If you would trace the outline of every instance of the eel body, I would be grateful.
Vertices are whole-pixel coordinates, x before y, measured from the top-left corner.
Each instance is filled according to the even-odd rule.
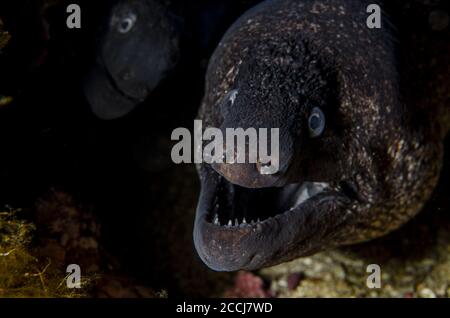
[[[195,218],[194,239],[198,254],[208,266],[218,271],[251,270],[276,264],[332,247],[366,241],[383,235],[399,227],[417,214],[428,200],[437,183],[443,163],[443,141],[450,127],[450,29],[448,25],[448,5],[443,1],[395,1],[377,2],[382,10],[381,28],[368,28],[368,6],[374,1],[279,0],[265,1],[248,11],[230,27],[211,58],[207,72],[205,94],[199,114],[204,127],[235,128],[278,128],[280,132],[280,171],[274,175],[259,174],[258,164],[199,164],[198,169],[202,187]],[[318,131],[319,123],[324,127]]]

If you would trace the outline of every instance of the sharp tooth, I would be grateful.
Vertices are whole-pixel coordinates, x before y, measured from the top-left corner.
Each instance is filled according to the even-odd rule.
[[[235,220],[235,226],[238,226],[239,224],[237,217]]]
[[[246,220],[244,216],[243,221],[243,222],[241,223],[246,224]]]
[[[232,226],[232,222],[233,221],[229,220],[228,225],[229,226],[231,227]]]
[[[220,225],[218,216],[216,213],[214,219],[214,224],[216,225]]]

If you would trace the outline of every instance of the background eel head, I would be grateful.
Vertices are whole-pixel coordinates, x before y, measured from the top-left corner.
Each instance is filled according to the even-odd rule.
[[[333,71],[329,69],[317,59],[314,64],[308,65],[313,57],[308,56],[307,47],[297,46],[290,54],[297,54],[306,57],[301,61],[289,61],[287,56],[278,61],[278,56],[284,56],[284,48],[276,43],[260,43],[254,49],[257,54],[242,57],[239,68],[232,85],[219,104],[221,120],[220,127],[225,137],[227,129],[240,128],[246,131],[250,128],[255,128],[260,142],[267,143],[267,151],[269,155],[272,149],[271,129],[279,128],[278,156],[270,156],[274,162],[262,163],[259,160],[255,163],[218,163],[212,165],[213,169],[229,181],[237,185],[249,188],[262,188],[286,185],[289,182],[300,182],[306,179],[313,181],[321,181],[321,172],[329,173],[335,168],[330,165],[321,165],[329,171],[313,169],[325,159],[319,153],[326,153],[325,144],[317,141],[321,138],[337,139],[336,136],[326,131],[326,115],[334,117],[333,110],[329,106],[335,103],[335,97]],[[263,170],[269,166],[276,167],[277,173],[268,173]],[[267,128],[267,133],[263,135],[258,133],[261,128]],[[250,148],[246,147],[245,157],[248,162]],[[302,91],[309,91],[309,94],[298,94]],[[228,149],[224,140],[224,152]],[[246,142],[251,142],[249,136]],[[235,159],[237,154],[235,149]],[[310,155],[313,159],[309,160]]]
[[[206,127],[233,128],[279,128],[280,138],[279,172],[274,175],[260,174],[259,164],[200,164],[198,170],[202,186],[194,228],[194,241],[200,257],[212,269],[222,271],[251,270],[280,263],[330,247],[364,241],[380,236],[400,226],[419,211],[435,186],[439,174],[442,154],[438,141],[430,142],[416,125],[414,129],[408,123],[406,107],[400,103],[399,74],[394,42],[395,36],[385,16],[383,29],[368,29],[366,23],[368,1],[266,1],[247,12],[226,33],[211,59],[206,78],[206,92],[199,116]]]
[[[112,8],[105,24],[100,33],[96,57],[96,63],[84,86],[85,95],[93,111],[100,119],[114,119],[125,115],[146,99],[149,94],[157,87],[160,82],[175,65],[178,58],[179,39],[176,24],[164,5],[152,0],[133,0],[129,1],[120,1]]]

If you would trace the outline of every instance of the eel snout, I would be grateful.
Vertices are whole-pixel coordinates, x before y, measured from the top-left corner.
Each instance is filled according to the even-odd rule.
[[[224,139],[223,159],[221,163],[212,163],[211,165],[214,170],[232,184],[248,188],[262,188],[284,186],[287,181],[287,171],[293,159],[293,152],[291,147],[283,147],[287,144],[292,144],[284,139],[284,145],[280,145],[280,139],[275,140],[262,138],[257,134],[256,135],[260,139],[255,138],[252,140],[249,138],[245,140],[245,147],[238,147],[236,141],[230,146]],[[266,149],[264,153],[261,157],[261,143],[265,143]],[[227,129],[222,127],[223,136],[227,136]]]
[[[259,173],[262,165],[258,163],[242,163],[244,164],[236,163],[232,164],[226,163],[221,163],[219,164],[213,164],[212,166],[216,172],[221,175],[230,182],[234,184],[249,188],[259,188],[272,187],[277,185],[280,181],[280,177],[278,174],[272,175],[266,175]]]

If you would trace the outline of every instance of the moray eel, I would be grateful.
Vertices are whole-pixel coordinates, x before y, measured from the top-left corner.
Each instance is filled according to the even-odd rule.
[[[189,68],[199,63],[204,57],[204,52],[212,51],[229,24],[247,9],[259,0],[200,0],[196,1],[172,0],[121,0],[112,7],[103,26],[99,31],[95,66],[84,84],[85,95],[95,115],[102,119],[114,119],[124,116],[140,104],[164,81],[173,75],[182,63]]]
[[[150,93],[173,68],[176,64],[179,52],[179,32],[174,18],[165,6],[156,1],[148,0],[133,0],[129,1],[120,1],[113,6],[107,19],[106,24],[101,30],[102,34],[99,39],[96,65],[91,72],[84,85],[84,93],[95,115],[102,119],[114,119],[125,115],[145,100]]]
[[[375,1],[280,0],[263,2],[246,13],[229,28],[210,60],[206,77],[205,95],[198,116],[203,122],[203,127],[236,128],[280,128],[280,171],[274,175],[261,175],[259,164],[197,164],[201,185],[201,189],[194,226],[194,242],[199,255],[206,265],[216,271],[253,270],[287,261],[338,246],[366,241],[383,235],[401,226],[419,212],[429,198],[438,180],[443,162],[443,140],[450,127],[450,57],[449,29],[444,20],[432,21],[437,17],[449,16],[443,1],[431,5],[425,1],[394,1],[378,2],[382,10],[381,28],[368,28],[366,22],[369,15],[366,7]],[[442,14],[431,16],[436,9]]]

